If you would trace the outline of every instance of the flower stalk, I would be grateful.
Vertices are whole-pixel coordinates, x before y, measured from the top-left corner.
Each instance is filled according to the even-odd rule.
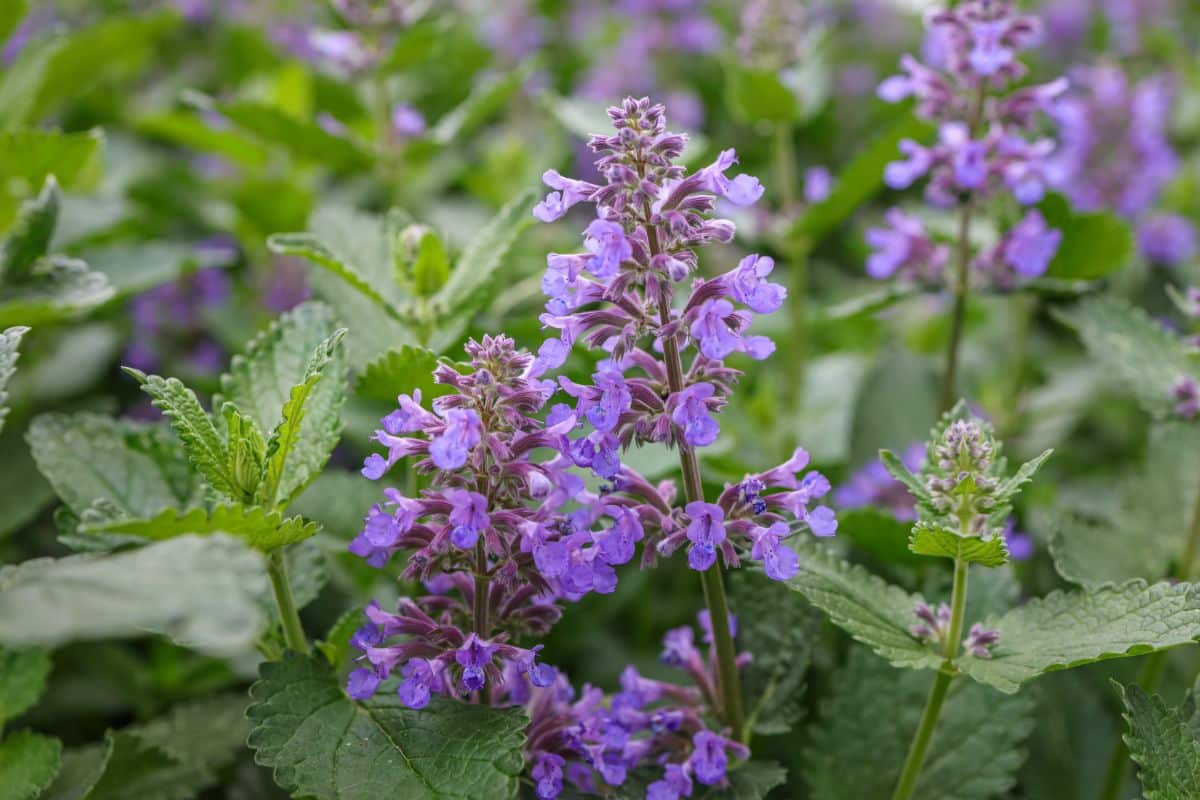
[[[282,548],[277,548],[268,555],[267,568],[279,614],[286,646],[292,650],[303,653],[308,652],[308,644],[295,602],[287,572]]]

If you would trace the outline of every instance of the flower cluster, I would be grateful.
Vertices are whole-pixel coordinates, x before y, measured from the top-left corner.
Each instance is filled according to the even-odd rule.
[[[531,738],[527,746],[537,798],[545,800],[559,796],[566,780],[585,793],[600,793],[602,786],[622,786],[637,771],[656,778],[647,786],[647,800],[675,800],[692,795],[696,785],[718,787],[726,784],[726,769],[731,757],[743,759],[749,755],[745,746],[710,728],[706,720],[718,703],[715,660],[710,621],[702,611],[699,620],[708,648],[707,655],[697,647],[694,628],[686,626],[668,631],[663,640],[662,662],[687,674],[693,685],[683,685],[646,678],[630,665],[621,675],[619,692],[607,697],[596,687],[585,686],[577,699],[569,683],[560,676],[545,687],[532,688],[517,682],[518,693],[508,699],[529,709]],[[738,656],[739,668],[751,662],[749,653]]]
[[[1072,92],[1057,101],[1051,112],[1060,129],[1061,146],[1051,160],[1049,173],[1054,186],[1062,190],[1080,210],[1111,209],[1137,224],[1140,253],[1153,262],[1171,265],[1185,262],[1197,254],[1196,229],[1183,217],[1152,212],[1164,188],[1178,172],[1179,163],[1167,133],[1172,107],[1173,90],[1170,78],[1157,74],[1133,84],[1118,65],[1109,63],[1072,71]]]
[[[983,534],[996,503],[995,499],[1000,481],[993,476],[994,440],[977,422],[959,419],[951,422],[931,448],[931,464],[927,470],[926,484],[933,508],[942,515],[955,518],[961,531]]]
[[[931,66],[907,55],[900,61],[903,73],[882,81],[877,94],[889,103],[915,97],[919,115],[939,124],[937,142],[928,147],[909,139],[899,143],[904,159],[887,165],[884,180],[893,189],[905,189],[926,176],[925,200],[937,209],[970,206],[1006,192],[1024,207],[1041,201],[1047,190],[1049,159],[1055,150],[1054,140],[1034,136],[1040,115],[1050,113],[1067,86],[1065,79],[1009,91],[1011,84],[1026,74],[1016,54],[1036,41],[1040,25],[1034,17],[1016,14],[1010,0],[968,0],[954,8],[930,14],[927,20],[931,35]],[[1003,286],[1044,274],[1061,241],[1061,232],[1049,228],[1040,213],[1031,209],[997,244],[976,254],[974,265],[978,273]],[[917,218],[894,212],[888,216],[889,228],[870,232],[869,243],[877,251],[867,268],[872,277],[888,277],[899,272],[908,278],[935,279],[946,261],[946,251],[935,243]]]
[[[923,602],[917,601],[913,612],[918,621],[910,626],[909,630],[914,638],[932,645],[939,651],[945,651],[950,631],[951,617],[951,608],[945,603],[940,603],[935,610]],[[962,648],[975,658],[988,659],[992,657],[991,649],[999,640],[1000,636],[998,631],[986,629],[979,623],[973,623],[962,643]]]
[[[542,345],[532,374],[540,375],[561,365],[575,342],[581,341],[605,354],[588,385],[561,378],[558,383],[576,402],[573,417],[589,422],[592,431],[575,437],[568,450],[575,464],[616,482],[615,488],[629,491],[619,460],[619,448],[633,444],[662,443],[690,450],[713,444],[720,430],[716,417],[741,373],[723,362],[735,352],[760,360],[774,352],[772,341],[748,332],[755,315],[774,313],[783,303],[787,290],[768,279],[775,265],[770,258],[750,254],[725,275],[694,281],[683,303],[676,303],[677,287],[696,273],[697,248],[733,239],[734,223],[711,215],[718,196],[740,207],[755,203],[764,191],[757,179],[747,175],[726,176],[737,160],[733,150],[723,151],[713,163],[689,174],[677,162],[687,137],[667,132],[663,108],[642,98],[608,110],[617,133],[592,136],[590,143],[603,184],[571,179],[551,170],[543,178],[552,191],[532,211],[540,221],[558,220],[577,204],[593,204],[596,215],[584,231],[584,253],[550,254],[542,286],[548,298],[542,323],[558,333]],[[808,506],[829,490],[828,481],[814,472],[797,481],[809,458],[802,450],[784,465],[728,488],[715,505],[691,496],[681,520],[677,511],[655,520],[654,554],[667,555],[688,541],[689,565],[700,571],[712,566],[719,550],[727,563],[737,564],[736,541],[767,566],[772,577],[794,574],[797,557],[780,542],[801,525],[818,535],[831,535],[837,525],[829,508]],[[647,505],[670,509],[671,499],[663,498]]]

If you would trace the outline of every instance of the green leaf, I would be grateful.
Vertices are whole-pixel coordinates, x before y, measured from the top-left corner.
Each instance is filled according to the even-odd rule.
[[[409,321],[409,316],[392,302],[377,291],[372,280],[360,271],[359,266],[325,246],[316,235],[308,233],[277,233],[268,238],[268,247],[273,253],[300,257],[328,270],[361,294],[391,318],[402,323]]]
[[[909,540],[909,548],[914,554],[955,559],[960,559],[970,563],[976,563],[989,567],[998,567],[1008,562],[1008,553],[1003,536],[997,533],[987,537],[973,536],[965,536],[932,523],[922,521],[915,525]]]
[[[994,502],[999,511],[992,516],[995,517],[1002,513],[1007,516],[1011,502],[1020,492],[1023,486],[1030,482],[1043,463],[1053,453],[1053,449],[1047,449],[1035,458],[1023,463],[1016,473],[1003,481],[998,488]]]
[[[799,573],[788,581],[788,586],[827,614],[833,623],[889,661],[895,666],[913,668],[937,668],[943,659],[913,637],[908,630],[913,621],[913,608],[923,598],[891,585],[857,565],[851,565],[831,553],[827,547],[802,540],[795,543],[800,559]]]
[[[36,37],[26,43],[14,60],[0,75],[0,130],[17,130],[31,123],[35,104],[50,64],[66,44],[61,37],[52,34]]]
[[[167,714],[146,724],[108,732],[104,743],[66,752],[62,771],[46,796],[46,800],[81,798],[85,800],[189,800],[219,782],[221,772],[233,764],[243,750],[249,726],[244,714],[246,699],[239,695],[225,695],[176,707]]]
[[[741,674],[748,709],[747,728],[756,734],[773,735],[787,733],[802,717],[806,675],[821,622],[820,617],[812,607],[796,601],[786,587],[748,570],[739,570],[731,575],[731,607],[739,622],[738,643],[741,648],[754,654],[754,660]]]
[[[18,284],[29,278],[37,261],[47,254],[57,223],[60,205],[60,196],[57,183],[53,176],[48,176],[39,194],[24,205],[16,225],[5,241],[0,259],[0,281],[10,284]]]
[[[1138,776],[1143,788],[1145,800],[1181,800],[1200,796],[1200,730],[1196,729],[1194,717],[1195,690],[1190,694],[1184,708],[1170,710],[1159,695],[1149,696],[1137,685],[1122,686],[1114,682],[1121,694],[1128,731],[1124,736],[1131,757],[1138,766]]]
[[[17,348],[24,334],[30,329],[26,327],[12,327],[0,332],[0,430],[3,430],[5,419],[9,410],[7,405],[8,397],[6,390],[7,383],[15,372],[16,365],[19,355]]]
[[[855,399],[850,445],[850,464],[859,467],[876,458],[880,448],[903,450],[913,443],[924,441],[935,419],[934,410],[937,404],[938,378],[928,359],[905,350],[890,348],[881,354],[867,375]]]
[[[1090,280],[1106,277],[1123,267],[1129,260],[1133,252],[1134,237],[1129,224],[1111,212],[1074,213],[1065,197],[1058,194],[1051,194],[1038,206],[1049,227],[1061,231],[1063,235],[1057,251],[1047,270],[1047,278],[1068,280]]]
[[[912,473],[898,456],[888,450],[881,450],[879,454],[880,459],[890,474],[905,487],[914,498],[918,504],[927,504],[931,502],[929,491],[920,477]]]
[[[0,647],[0,730],[6,721],[14,719],[33,706],[42,694],[51,666],[49,654],[43,650],[35,649],[16,649]]]
[[[435,295],[438,291],[449,280],[450,270],[449,259],[440,237],[433,230],[427,230],[421,237],[417,247],[417,252],[412,268],[414,290],[420,297],[429,297]]]
[[[267,163],[269,152],[267,148],[237,130],[215,128],[197,114],[178,111],[150,114],[135,120],[133,124],[136,130],[149,138],[163,140],[194,150],[221,156],[241,166],[253,169],[262,167]]]
[[[830,233],[852,215],[855,210],[869,200],[883,188],[883,171],[888,163],[899,159],[899,142],[904,139],[913,139],[922,143],[929,143],[934,137],[935,130],[932,124],[918,118],[906,109],[900,109],[899,118],[882,134],[870,142],[839,174],[831,194],[824,201],[810,206],[792,227],[788,234],[789,238],[799,240],[810,246]]]
[[[815,322],[839,322],[853,319],[886,310],[901,301],[919,294],[920,288],[913,284],[891,284],[881,288],[873,288],[867,291],[855,291],[854,295],[848,299],[814,312]]]
[[[90,519],[86,513],[81,520],[80,531],[89,534],[119,534],[136,537],[149,541],[162,541],[190,534],[203,535],[224,533],[239,539],[252,548],[267,551],[310,538],[318,532],[320,526],[297,517],[283,518],[281,514],[258,507],[247,507],[236,504],[218,505],[211,510],[194,508],[187,512],[173,508],[167,508],[152,518],[107,520]]]
[[[1169,574],[1172,564],[1182,558],[1200,493],[1195,476],[1200,473],[1200,427],[1180,421],[1155,425],[1150,432],[1145,461],[1114,475],[1100,476],[1061,490],[1059,504],[1040,527],[1050,531],[1050,551],[1058,573],[1068,580],[1090,588],[1140,578],[1154,582]],[[1177,572],[1196,569],[1196,565],[1177,565]]]
[[[6,42],[22,21],[28,10],[28,0],[11,0],[0,7],[0,43]]]
[[[340,671],[348,661],[352,651],[350,641],[355,633],[363,624],[363,612],[358,609],[352,609],[341,615],[323,639],[315,643],[315,647],[326,659],[335,671]]]
[[[1071,308],[1055,311],[1057,317],[1075,329],[1084,345],[1107,373],[1113,375],[1135,396],[1146,411],[1160,417],[1170,415],[1174,404],[1170,391],[1177,379],[1184,374],[1196,374],[1197,370],[1182,339],[1169,331],[1143,311],[1112,298],[1099,296],[1082,300]]]
[[[134,637],[152,633],[164,634],[184,645],[219,655],[242,653],[252,645],[264,623],[262,601],[269,591],[261,557],[226,535],[202,537],[186,536],[121,553],[76,555],[60,559],[42,558],[0,568],[0,643],[53,647],[70,641]]]
[[[433,380],[433,372],[439,364],[439,359],[432,351],[416,346],[404,345],[388,351],[369,363],[358,379],[355,390],[359,396],[394,403],[400,394],[412,395],[416,391],[420,391],[424,403],[445,394],[451,389]]]
[[[0,741],[0,800],[31,800],[39,795],[51,783],[59,768],[62,746],[60,740],[28,731],[20,731]]]
[[[77,317],[107,302],[113,295],[113,289],[102,274],[89,270],[86,264],[75,259],[54,255],[39,263],[36,275],[21,285],[6,288],[0,287],[0,328],[18,324],[26,324],[36,327]]]
[[[70,415],[53,413],[37,416],[30,426],[26,437],[39,471],[45,476],[59,496],[76,515],[82,515],[99,500],[130,519],[150,517],[167,507],[186,507],[197,504],[203,496],[203,485],[191,470],[179,444],[166,425],[148,425],[87,413]]]
[[[114,298],[121,299],[179,279],[191,272],[198,264],[195,248],[190,244],[175,242],[156,241],[152,242],[119,242],[88,250],[82,255],[93,270],[104,275],[114,290]]]
[[[481,80],[475,83],[469,96],[461,103],[438,120],[429,132],[429,137],[439,145],[447,145],[469,134],[504,109],[512,96],[516,93],[532,73],[534,64],[528,61],[516,68],[498,76]]]
[[[255,498],[264,477],[267,455],[267,444],[265,439],[252,418],[241,413],[233,403],[226,402],[223,407],[223,411],[229,456],[227,471],[245,498]]]
[[[792,124],[800,117],[800,106],[797,98],[789,88],[780,80],[778,71],[772,70],[748,68],[732,62],[726,69],[726,95],[730,110],[741,122],[752,123],[763,121],[778,124]]]
[[[229,471],[229,451],[209,415],[200,404],[194,392],[177,379],[145,374],[133,368],[125,367],[125,371],[137,380],[145,393],[151,397],[155,407],[159,408],[171,421],[172,426],[178,435],[189,460],[197,468],[212,487],[234,500],[242,500],[242,494]]]
[[[886,563],[913,567],[928,563],[908,549],[908,542],[913,523],[898,520],[889,512],[875,508],[865,507],[838,512],[838,538],[849,541],[866,553]]]
[[[536,193],[530,190],[519,194],[509,202],[477,233],[464,250],[447,282],[429,302],[433,316],[443,321],[431,349],[441,352],[454,343],[462,330],[446,327],[445,320],[458,320],[464,325],[486,298],[484,292],[492,277],[519,236],[534,221],[530,210],[536,199]]]
[[[924,672],[897,671],[862,648],[852,648],[846,664],[834,672],[832,694],[820,705],[820,717],[808,728],[812,739],[803,751],[804,774],[814,798],[825,800],[862,800],[888,797],[894,788],[920,718],[933,676]],[[1018,770],[1025,757],[1021,745],[1032,730],[1035,703],[1028,693],[1010,696],[968,681],[957,681],[951,686],[934,732],[914,796],[926,800],[988,800],[1006,795],[1016,782]],[[864,709],[877,708],[882,701],[887,709],[881,713],[864,713]]]
[[[347,172],[368,169],[372,163],[371,155],[356,141],[328,132],[313,120],[297,117],[266,103],[245,100],[226,103],[215,102],[202,96],[191,95],[189,99],[202,108],[214,110],[237,126],[265,143],[282,148],[295,158],[335,170]]]
[[[332,669],[321,655],[302,656],[289,651],[282,662],[264,663],[250,694],[254,700],[247,713],[254,726],[248,742],[260,764],[273,768],[277,783],[292,794],[324,800],[356,800],[390,795],[410,799],[445,798],[515,797],[523,762],[521,751],[527,719],[522,709],[493,709],[436,696],[425,710],[415,711],[402,706],[394,691],[382,692],[367,702],[356,703],[345,696]]]
[[[24,432],[10,426],[0,437],[0,486],[5,487],[0,493],[0,539],[24,528],[54,501],[54,491],[38,470],[29,448],[24,439]]]
[[[35,130],[0,131],[0,181],[22,180],[31,187],[43,185],[47,178],[53,175],[63,187],[88,188],[99,179],[103,137],[99,131],[71,133]]]
[[[999,631],[1000,637],[989,660],[965,656],[957,661],[958,668],[975,679],[1006,692],[1016,692],[1022,684],[1050,670],[1071,668],[1101,660],[1134,656],[1200,640],[1200,585],[1159,583],[1148,585],[1143,581],[1131,581],[1120,586],[1106,586],[1092,593],[1057,591],[983,622],[984,627]]]

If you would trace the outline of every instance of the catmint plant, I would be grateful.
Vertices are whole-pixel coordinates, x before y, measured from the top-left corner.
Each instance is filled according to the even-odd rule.
[[[811,505],[830,490],[829,481],[814,471],[799,477],[809,458],[802,449],[781,466],[727,487],[713,504],[706,498],[697,451],[715,442],[720,430],[717,418],[741,372],[724,362],[736,352],[760,360],[774,352],[773,342],[749,331],[755,315],[774,313],[783,304],[787,290],[768,279],[775,265],[770,258],[749,254],[734,269],[711,279],[695,279],[699,248],[733,240],[734,223],[712,215],[717,197],[742,207],[755,203],[764,191],[759,181],[748,175],[726,176],[737,160],[734,150],[723,150],[714,162],[690,174],[678,163],[687,137],[667,131],[664,107],[632,98],[608,111],[616,132],[589,140],[603,184],[570,179],[550,169],[543,178],[552,190],[532,213],[546,223],[562,218],[573,205],[594,205],[595,215],[584,231],[584,253],[549,255],[542,287],[549,298],[541,322],[558,334],[542,344],[533,372],[539,376],[562,365],[573,345],[580,341],[603,356],[588,386],[560,377],[560,384],[576,401],[575,416],[587,420],[590,432],[576,434],[569,451],[575,463],[614,481],[617,489],[627,488],[617,466],[619,447],[654,444],[678,449],[684,488],[684,509],[671,509],[660,534],[649,538],[650,556],[667,555],[686,544],[689,566],[701,573],[716,646],[721,715],[736,740],[742,734],[742,705],[721,570],[747,557],[762,562],[769,577],[783,581],[795,572],[798,557],[785,541],[799,529],[827,537],[837,530],[832,509]],[[662,496],[660,508],[671,508],[673,496]]]
[[[955,395],[959,348],[971,283],[1010,287],[1045,274],[1063,235],[1049,226],[1039,210],[1030,208],[992,246],[976,248],[973,243],[973,222],[1006,196],[1025,208],[1042,200],[1050,180],[1050,157],[1056,148],[1053,139],[1036,137],[1038,118],[1050,112],[1069,84],[1062,78],[1044,84],[1011,88],[1027,71],[1016,55],[1036,42],[1041,27],[1037,18],[1017,13],[1011,0],[968,0],[952,8],[929,13],[927,22],[936,58],[928,65],[907,54],[901,61],[902,73],[882,81],[877,94],[888,103],[915,98],[917,115],[937,124],[937,141],[929,147],[907,138],[899,144],[904,158],[887,165],[883,180],[892,189],[905,189],[925,178],[925,201],[935,209],[954,211],[958,222],[951,248],[937,243],[918,217],[894,209],[887,214],[886,227],[869,230],[867,239],[874,252],[868,262],[867,273],[878,280],[894,276],[949,285],[955,297],[940,398],[941,410],[949,409]],[[952,274],[943,278],[944,269],[952,264]]]

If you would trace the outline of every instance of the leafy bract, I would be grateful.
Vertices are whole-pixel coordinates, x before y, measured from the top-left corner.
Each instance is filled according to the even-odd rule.
[[[1128,731],[1124,736],[1131,757],[1138,766],[1138,776],[1143,788],[1145,800],[1178,800],[1200,796],[1200,727],[1196,716],[1194,688],[1181,708],[1169,709],[1159,695],[1150,696],[1136,684],[1123,687],[1117,684],[1121,692]]]
[[[846,665],[834,673],[832,695],[821,704],[820,718],[810,726],[811,740],[803,752],[804,774],[814,796],[829,800],[856,800],[888,797],[896,782],[919,721],[933,675],[923,672],[897,671],[863,649],[852,648]],[[1004,795],[1016,782],[1016,774],[1025,756],[1021,745],[1033,728],[1034,701],[1029,694],[1006,696],[986,686],[959,681],[952,685],[940,715],[914,796],[927,800],[986,800]],[[863,711],[878,705],[886,697],[886,713],[872,714]]]
[[[1132,393],[1147,412],[1160,417],[1168,415],[1173,407],[1171,388],[1180,376],[1200,372],[1182,339],[1162,326],[1145,312],[1110,297],[1100,296],[1082,300],[1073,307],[1056,312],[1058,317],[1074,328],[1091,355]]]
[[[28,731],[21,731],[8,736],[0,742],[0,800],[30,800],[40,796],[42,791],[50,784],[59,768],[61,744],[57,739]]]
[[[1051,670],[1070,668],[1102,660],[1143,654],[1200,640],[1200,585],[1159,583],[1148,585],[1143,581],[1131,581],[1119,586],[1106,586],[1092,593],[1057,591],[983,622],[985,628],[997,630],[1000,636],[989,660],[963,656],[956,665],[970,677],[1006,692],[1014,692],[1025,682]]]
[[[205,537],[185,536],[120,553],[75,555],[60,559],[43,558],[0,568],[0,642],[9,645],[55,646],[71,641],[140,636],[146,633],[161,633],[188,647],[220,655],[241,653],[251,646],[265,622],[262,601],[268,589],[261,557],[232,538],[218,534]]]
[[[929,522],[919,522],[913,527],[909,542],[909,548],[914,554],[939,557],[979,564],[989,567],[998,567],[1008,562],[1008,553],[1003,535],[996,533],[986,536],[965,536],[954,531]]]
[[[521,708],[493,709],[436,696],[427,708],[416,712],[401,705],[394,691],[382,692],[366,702],[354,702],[345,696],[335,674],[322,655],[303,656],[289,651],[281,662],[265,663],[251,692],[254,702],[247,712],[254,726],[249,741],[259,763],[274,769],[277,783],[295,795],[326,800],[368,800],[387,794],[417,800],[445,798],[515,797],[523,763],[521,751],[527,719]]]

